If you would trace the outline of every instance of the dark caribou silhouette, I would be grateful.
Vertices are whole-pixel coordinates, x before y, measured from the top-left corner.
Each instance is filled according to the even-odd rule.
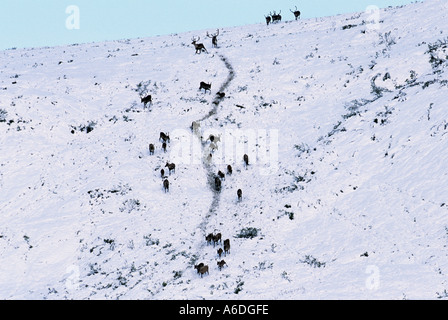
[[[194,45],[196,52],[196,54],[199,54],[204,51],[207,53],[209,53],[208,52],[203,43],[197,43],[200,39],[200,37],[199,36],[197,40],[194,36],[192,39],[192,44]]]
[[[159,141],[168,142],[169,144],[170,140],[169,133],[167,134],[163,133],[165,132],[160,132]]]
[[[249,159],[247,154],[246,153],[243,157],[244,163],[245,161],[246,169],[249,164]]]
[[[202,279],[203,274],[207,273],[208,274],[209,274],[209,270],[208,265],[204,265],[198,269],[198,272],[201,276]]]
[[[275,22],[279,22],[282,20],[281,11],[278,13],[280,14],[276,14],[275,10],[273,15],[272,13],[271,15],[273,24]]]
[[[145,108],[148,103],[152,104],[152,96],[150,95],[148,95],[144,97],[141,97],[141,103],[144,103],[144,106]]]
[[[201,80],[200,84],[199,90],[205,89],[204,90],[206,94],[207,90],[211,93],[211,83],[206,83],[202,81]]]
[[[218,261],[217,264],[220,271],[225,265],[227,265],[225,261],[226,260],[220,260],[222,261]]]
[[[168,192],[169,192],[169,183],[168,179],[165,179],[163,183],[163,185],[165,193]]]
[[[214,48],[217,48],[217,38],[219,34],[219,29],[217,29],[217,33],[215,34],[209,35],[208,31],[207,33],[207,37],[211,38],[212,40],[212,44]]]
[[[167,162],[165,166],[166,168],[167,166],[169,170],[169,174],[171,174],[172,171],[175,172],[175,165],[176,164]]]
[[[301,13],[297,8],[297,6],[295,6],[295,11],[292,11],[290,8],[290,11],[294,14],[295,18],[295,20],[301,19],[300,18]]]
[[[265,15],[266,23],[268,26],[270,24],[272,19],[270,15],[266,16]]]

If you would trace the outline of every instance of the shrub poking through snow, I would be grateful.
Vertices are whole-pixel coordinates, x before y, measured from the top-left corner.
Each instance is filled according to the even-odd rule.
[[[257,237],[259,229],[251,227],[246,227],[248,228],[243,228],[240,232],[240,233],[235,236],[238,238],[247,238],[251,239],[255,237]]]

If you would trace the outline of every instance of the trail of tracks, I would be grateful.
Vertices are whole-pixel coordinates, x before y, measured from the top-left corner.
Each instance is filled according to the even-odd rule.
[[[207,157],[209,153],[206,142],[202,142],[201,133],[198,131],[194,132],[196,136],[200,141],[202,145],[202,149],[203,153],[202,162],[205,169],[207,173],[208,184],[210,189],[213,193],[213,199],[207,214],[199,226],[201,230],[205,233],[210,217],[215,214],[219,206],[221,192],[215,190],[215,179],[216,175],[213,164]],[[225,65],[229,72],[228,76],[226,80],[219,89],[219,92],[224,92],[233,80],[235,76],[235,73],[233,68],[226,57],[222,55],[219,55],[220,59]],[[223,98],[216,96],[212,102],[212,108],[209,113],[196,122],[202,122],[217,114],[217,110]]]
[[[221,193],[215,189],[215,169],[213,164],[207,157],[210,153],[208,145],[206,141],[202,142],[202,135],[200,131],[193,128],[193,133],[199,141],[201,143],[203,156],[202,161],[203,166],[207,174],[208,186],[213,194],[213,198],[207,213],[199,225],[199,229],[201,230],[202,234],[206,234],[207,228],[211,217],[216,214],[217,210],[219,207]],[[229,72],[226,80],[219,89],[219,92],[224,92],[233,80],[235,76],[234,69],[225,56],[219,55],[220,59],[225,65]],[[217,114],[217,110],[223,99],[217,95],[212,102],[212,107],[208,114],[195,122],[199,123],[205,121]],[[203,237],[198,249],[198,254],[196,254],[196,258],[200,257],[206,243]],[[159,290],[153,295],[157,297]],[[187,268],[192,268],[190,264]]]

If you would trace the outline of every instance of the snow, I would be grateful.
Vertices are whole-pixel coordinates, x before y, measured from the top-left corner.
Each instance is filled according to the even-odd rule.
[[[7,299],[447,299],[448,248],[447,120],[447,2],[429,1],[381,10],[379,24],[369,25],[367,13],[283,22],[267,26],[263,23],[221,30],[216,49],[203,40],[210,54],[194,54],[191,37],[206,34],[206,30],[167,36],[45,48],[0,51],[0,249],[0,298]],[[206,244],[205,235],[219,232],[231,241],[231,252],[220,259],[214,246]],[[214,190],[213,175],[229,164],[233,166],[233,174],[225,176],[220,193]],[[164,193],[160,171],[168,161],[176,163],[176,173],[166,174],[170,182],[169,192]],[[221,135],[211,159],[207,160],[210,134]],[[160,131],[171,135],[166,154],[158,140]],[[209,265],[210,273],[200,277],[193,266],[201,262]],[[153,104],[144,110],[139,93],[153,95]],[[212,93],[198,91],[200,81],[212,82]],[[253,238],[241,236],[244,228],[257,231]],[[228,265],[220,271],[215,263],[224,258]],[[199,131],[191,132],[192,121],[200,121]],[[215,101],[215,94],[222,88],[226,96]],[[155,143],[155,155],[149,155],[148,143]],[[243,153],[249,154],[249,167],[243,165]],[[242,188],[243,200],[238,202],[236,190]]]

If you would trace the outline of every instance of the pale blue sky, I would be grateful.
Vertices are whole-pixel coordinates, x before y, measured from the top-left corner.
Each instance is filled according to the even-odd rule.
[[[408,0],[293,0],[164,0],[159,1],[145,0],[0,0],[0,50],[15,47],[19,48],[63,45],[77,43],[94,42],[153,36],[197,30],[212,29],[258,23],[264,23],[264,15],[274,10],[278,11],[282,10],[283,20],[292,20],[293,16],[289,9],[293,9],[296,4],[302,12],[302,18],[319,17],[346,13],[363,11],[370,5],[375,5],[381,8],[415,2]],[[71,5],[76,5],[80,11],[80,29],[68,30],[65,22],[69,16],[66,12],[66,8]]]

